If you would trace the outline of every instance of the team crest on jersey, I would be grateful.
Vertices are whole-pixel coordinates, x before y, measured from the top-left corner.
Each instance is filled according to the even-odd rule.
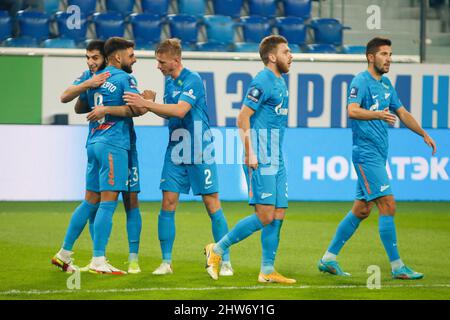
[[[350,91],[350,98],[356,98],[358,93],[358,89],[356,87],[352,87]]]
[[[253,88],[250,88],[248,93],[247,98],[256,103],[258,102],[262,95],[262,90],[259,89],[255,87],[251,87]]]

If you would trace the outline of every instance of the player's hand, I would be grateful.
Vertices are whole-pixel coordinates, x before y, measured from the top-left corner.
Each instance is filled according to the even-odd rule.
[[[426,144],[432,148],[432,155],[434,156],[437,150],[435,141],[427,134],[425,133],[424,137],[424,141]]]
[[[106,114],[106,109],[105,107],[97,106],[92,111],[88,113],[86,118],[87,118],[88,121],[92,122],[100,120],[104,118]]]
[[[385,108],[382,112],[379,112],[380,116],[380,120],[382,120],[386,122],[391,125],[394,125],[396,122],[397,118],[394,114],[390,113],[389,108]]]
[[[146,108],[146,99],[145,99],[139,94],[129,92],[125,92],[125,93],[123,96],[123,98],[127,105],[131,106],[132,107],[142,108]]]
[[[86,82],[89,88],[96,88],[100,86],[110,77],[110,73],[109,72],[105,72],[103,73],[94,75],[93,77],[88,80],[86,80]]]
[[[248,154],[245,155],[244,164],[250,168],[256,170],[258,167],[258,161],[256,155],[253,153]]]
[[[142,94],[141,95],[144,99],[149,100],[154,102],[156,97],[156,92],[152,90],[144,90]]]

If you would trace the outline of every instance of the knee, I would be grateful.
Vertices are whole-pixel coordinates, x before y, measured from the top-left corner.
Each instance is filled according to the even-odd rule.
[[[371,211],[371,207],[363,207],[365,208],[361,208],[355,209],[352,211],[355,216],[362,220],[366,219],[370,215]]]
[[[139,207],[139,203],[137,193],[133,192],[133,193],[122,194],[124,202],[125,209],[127,212],[134,209]]]
[[[217,212],[221,207],[218,197],[210,196],[205,197],[203,198],[205,206],[208,212],[209,213],[211,214]]]
[[[178,201],[175,199],[167,197],[168,198],[163,198],[162,205],[162,209],[165,211],[175,211],[177,206]]]

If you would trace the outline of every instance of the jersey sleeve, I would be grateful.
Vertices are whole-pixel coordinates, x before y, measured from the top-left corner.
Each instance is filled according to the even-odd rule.
[[[190,104],[192,107],[195,106],[203,90],[203,84],[201,80],[196,78],[191,77],[191,78],[186,81],[183,85],[180,95],[178,102],[179,101],[184,101]]]
[[[123,92],[130,92],[139,94],[140,93],[137,87],[137,81],[134,76],[130,75],[128,75],[122,79]]]
[[[361,78],[357,77],[356,77],[352,80],[348,94],[347,103],[348,106],[352,103],[356,103],[360,105],[361,106],[362,105],[365,93],[365,87],[364,83]]]
[[[265,97],[267,93],[267,90],[264,86],[261,80],[257,78],[255,78],[251,83],[245,95],[243,102],[243,104],[247,106],[256,111],[261,105],[265,100]]]
[[[89,71],[84,71],[81,75],[72,82],[73,85],[78,85],[82,83],[88,79],[89,79],[90,75]]]

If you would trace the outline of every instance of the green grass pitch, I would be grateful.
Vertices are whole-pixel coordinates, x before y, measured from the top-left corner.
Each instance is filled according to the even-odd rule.
[[[69,290],[66,284],[69,274],[63,273],[50,264],[50,259],[60,248],[71,213],[79,203],[72,202],[0,202],[0,299],[225,299],[254,299],[258,300],[275,299],[450,299],[450,202],[406,202],[398,203],[396,221],[398,242],[401,257],[408,265],[425,274],[424,279],[417,281],[391,280],[390,275],[390,266],[378,235],[378,213],[376,209],[342,250],[339,260],[344,269],[353,275],[347,278],[340,278],[318,272],[316,265],[330,241],[339,222],[352,206],[349,202],[291,202],[283,225],[276,263],[278,271],[299,281],[294,285],[265,285],[257,282],[261,254],[260,233],[255,234],[232,248],[231,257],[235,273],[234,277],[222,277],[217,282],[210,279],[204,269],[203,246],[212,241],[210,221],[201,202],[190,202],[180,203],[176,216],[176,236],[173,255],[174,274],[167,276],[154,276],[150,273],[159,265],[161,257],[157,233],[157,219],[160,203],[142,203],[143,224],[140,251],[141,274],[120,276],[81,274],[79,290]],[[128,253],[124,211],[121,205],[115,213],[113,230],[107,250],[108,258],[114,266],[124,268]],[[87,264],[91,255],[91,241],[86,227],[74,248],[75,263],[80,266]],[[244,202],[224,202],[223,207],[230,226],[253,211]],[[372,264],[381,268],[381,289],[368,289],[366,285],[369,275],[366,270]]]

